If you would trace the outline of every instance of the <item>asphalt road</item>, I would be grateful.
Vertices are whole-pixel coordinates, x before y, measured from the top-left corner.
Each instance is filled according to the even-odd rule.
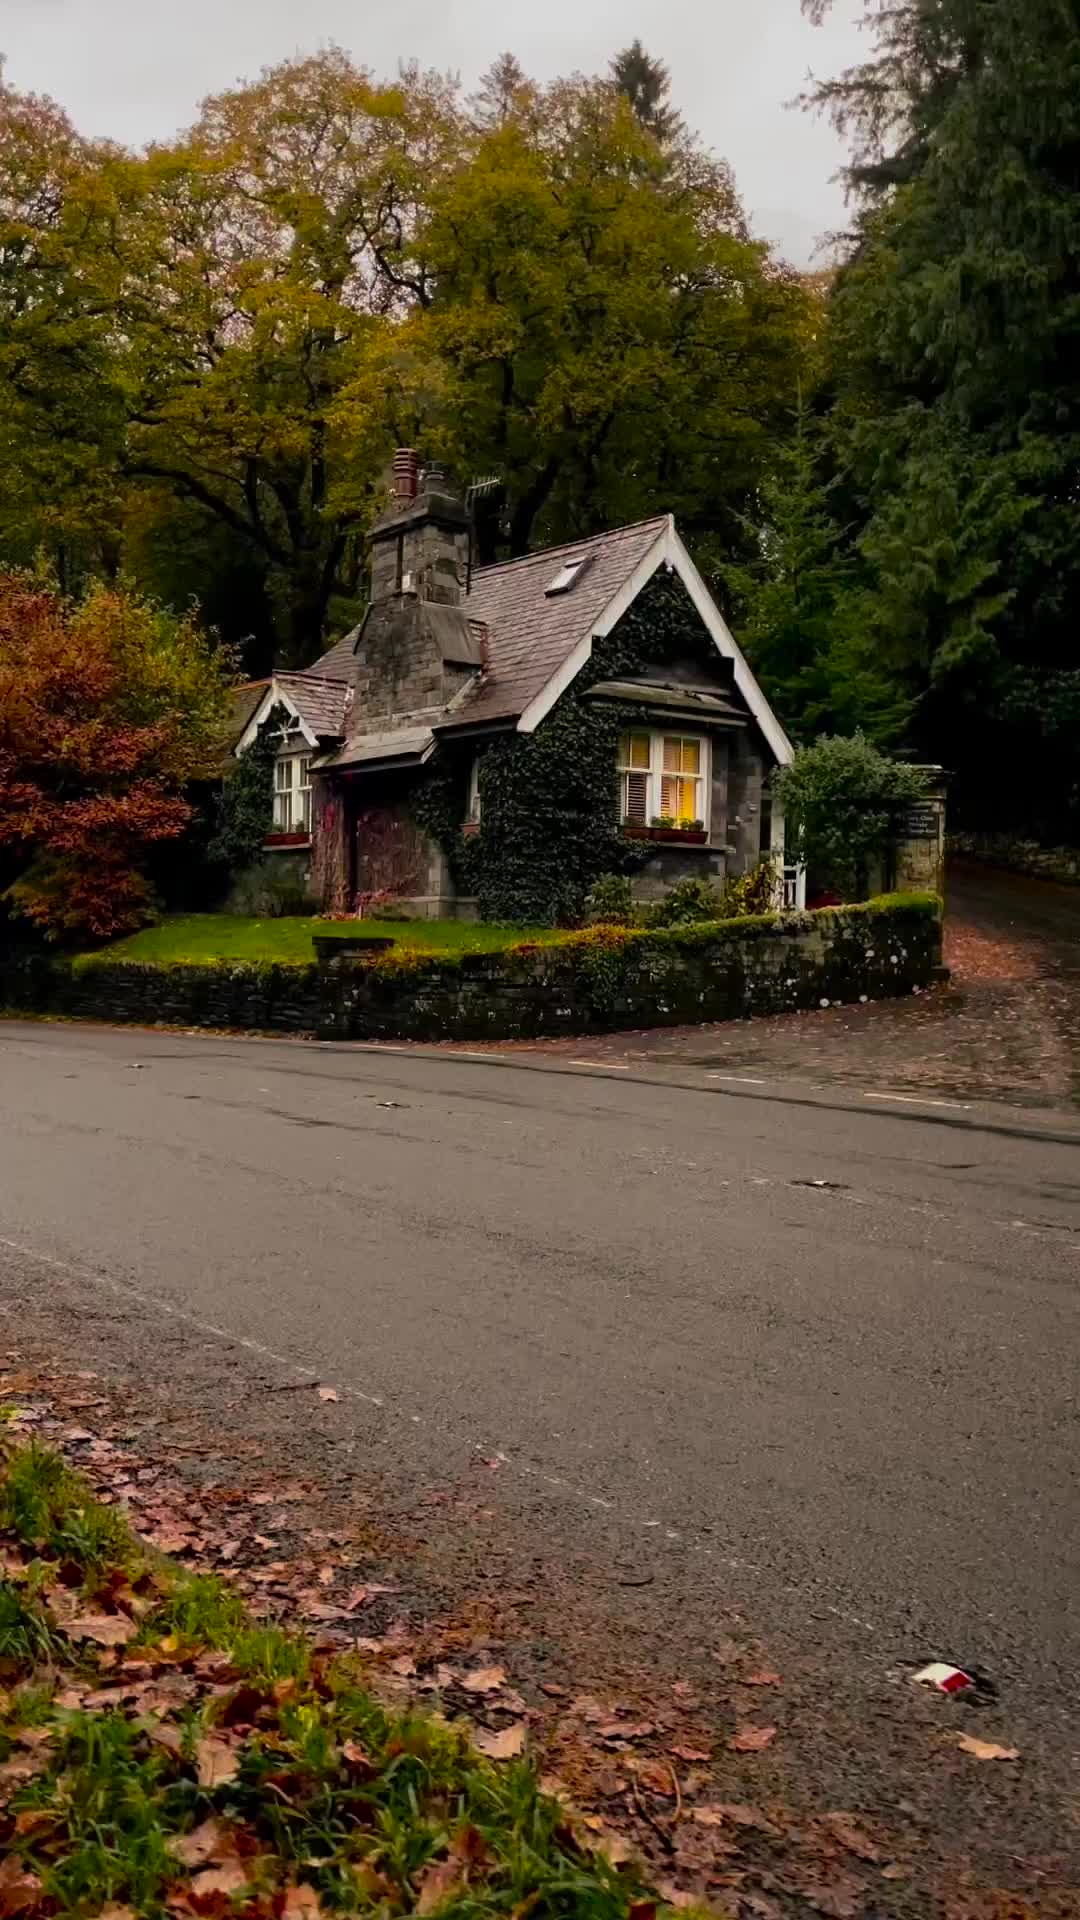
[[[216,1348],[282,1382],[309,1371],[339,1387],[364,1456],[404,1484],[467,1476],[479,1458],[502,1460],[497,1496],[511,1520],[555,1555],[593,1537],[623,1561],[672,1568],[678,1615],[703,1634],[722,1596],[762,1632],[855,1647],[875,1667],[948,1653],[981,1663],[1007,1685],[1018,1712],[1074,1739],[1080,1648],[1077,1455],[1080,1245],[1080,1127],[1039,1113],[874,1101],[865,1094],[741,1084],[678,1065],[614,1071],[572,1064],[7,1023],[0,1027],[0,1306],[14,1345],[22,1316],[50,1305],[74,1331],[107,1306],[118,1364],[175,1350],[181,1367]],[[632,1598],[643,1619],[674,1603],[662,1580]]]

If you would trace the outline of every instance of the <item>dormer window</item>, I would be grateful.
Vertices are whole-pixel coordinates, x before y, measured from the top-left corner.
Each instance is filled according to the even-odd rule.
[[[546,597],[553,597],[566,593],[572,588],[583,572],[591,555],[587,552],[568,560],[545,590]]]

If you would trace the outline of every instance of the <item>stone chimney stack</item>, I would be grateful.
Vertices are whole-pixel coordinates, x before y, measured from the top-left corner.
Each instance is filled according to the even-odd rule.
[[[418,490],[418,458],[415,448],[397,448],[395,452],[393,462],[393,487],[395,498],[398,502],[410,501],[415,498]]]
[[[419,475],[416,451],[402,447],[395,452],[393,466],[394,499],[372,527],[370,537],[372,560],[371,593],[372,604],[404,597],[449,605],[461,605],[467,591],[471,538],[470,515],[440,467],[431,464]]]

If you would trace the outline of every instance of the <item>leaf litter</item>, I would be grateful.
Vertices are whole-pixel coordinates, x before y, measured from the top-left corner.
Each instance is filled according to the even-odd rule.
[[[315,1485],[301,1481],[190,1485],[170,1463],[148,1461],[132,1451],[127,1429],[64,1429],[49,1403],[66,1391],[62,1375],[29,1381],[37,1402],[17,1423],[23,1437],[38,1432],[69,1447],[106,1502],[126,1512],[145,1538],[174,1539],[197,1577],[206,1569],[233,1588],[258,1622],[314,1620],[314,1664],[343,1657],[362,1661],[367,1685],[399,1711],[402,1697],[419,1693],[472,1722],[472,1744],[497,1770],[521,1762],[527,1750],[542,1753],[564,1778],[548,1777],[587,1851],[601,1853],[619,1872],[650,1862],[656,1886],[674,1905],[707,1898],[763,1917],[779,1911],[776,1889],[840,1920],[854,1901],[851,1875],[838,1864],[845,1854],[868,1875],[860,1893],[869,1911],[875,1905],[874,1883],[911,1875],[898,1853],[840,1814],[808,1819],[781,1805],[716,1799],[716,1744],[692,1718],[700,1696],[691,1684],[677,1681],[663,1700],[591,1698],[548,1678],[539,1682],[529,1707],[483,1641],[450,1622],[437,1630],[411,1627],[401,1580],[372,1579],[371,1547],[353,1531],[310,1526]],[[67,1709],[138,1715],[148,1747],[196,1773],[205,1795],[226,1805],[169,1842],[176,1869],[190,1875],[191,1912],[221,1912],[243,1891],[249,1913],[262,1913],[258,1860],[240,1851],[228,1801],[239,1789],[244,1745],[270,1738],[277,1702],[264,1709],[256,1689],[230,1709],[220,1702],[238,1690],[226,1656],[168,1632],[149,1650],[129,1599],[107,1599],[102,1610],[72,1609],[63,1630],[77,1662],[102,1665],[96,1687],[74,1671],[57,1676]],[[721,1640],[715,1651],[734,1688],[780,1687],[781,1675],[738,1642]],[[452,1857],[432,1860],[409,1891],[415,1905],[468,1892],[469,1873]],[[315,1920],[325,1910],[317,1888],[297,1874],[275,1897],[274,1919]],[[363,1739],[347,1738],[338,1749],[343,1778],[365,1786],[379,1770]],[[738,1722],[727,1748],[753,1766],[778,1729]],[[191,1709],[192,1693],[213,1722],[191,1747],[169,1716]],[[284,1759],[278,1775],[267,1773],[266,1792],[289,1794],[293,1777]],[[47,1754],[14,1763],[26,1782],[49,1770]],[[171,1698],[152,1697],[171,1674],[177,1689]],[[97,1622],[103,1638],[78,1631]],[[370,1897],[386,1897],[375,1875]],[[95,1393],[94,1409],[111,1404]]]

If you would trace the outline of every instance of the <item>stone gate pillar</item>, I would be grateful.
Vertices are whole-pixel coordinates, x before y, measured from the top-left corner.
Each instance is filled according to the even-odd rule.
[[[928,777],[927,796],[909,808],[901,822],[895,853],[895,890],[899,892],[935,892],[944,898],[947,775],[939,765],[925,765],[918,769]]]

